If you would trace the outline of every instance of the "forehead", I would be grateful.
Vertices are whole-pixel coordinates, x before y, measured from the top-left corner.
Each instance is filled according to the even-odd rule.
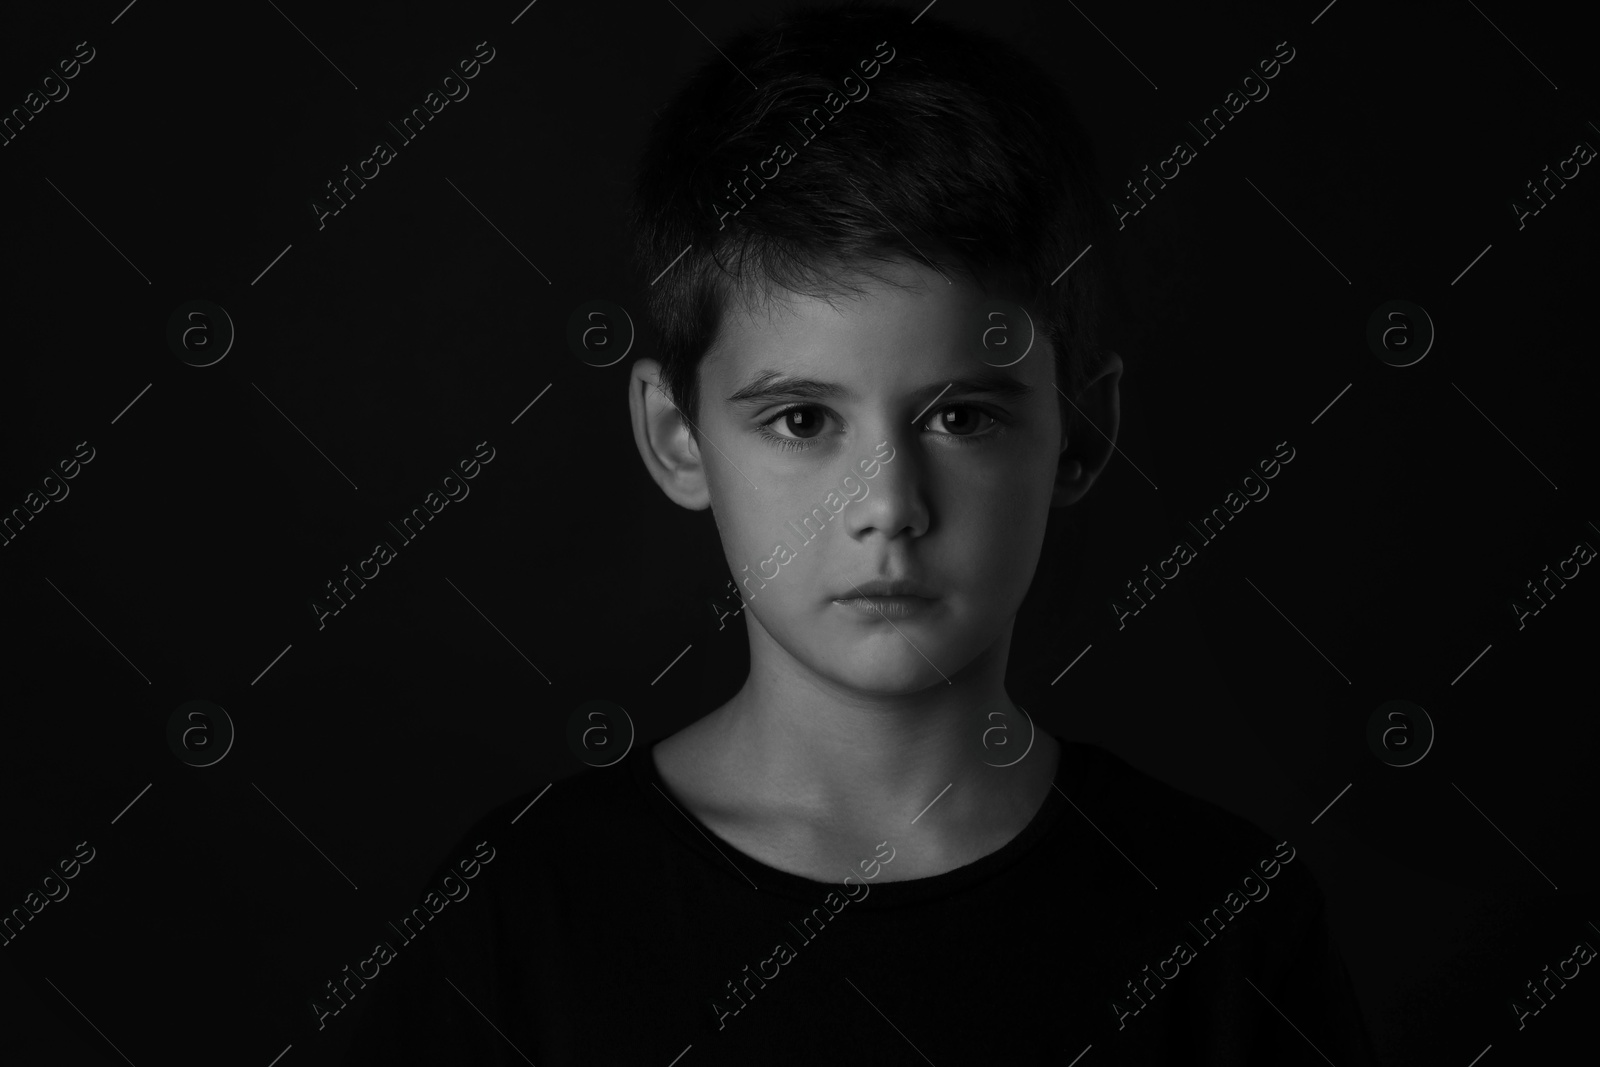
[[[923,264],[895,261],[872,268],[879,277],[851,274],[852,291],[822,297],[774,289],[755,302],[730,299],[715,341],[701,365],[701,379],[717,388],[743,385],[765,372],[796,373],[873,388],[920,384],[939,375],[1006,374],[1026,382],[1053,382],[1053,360],[1048,343],[1025,310],[987,291],[966,275],[938,272]],[[1011,364],[1025,350],[1029,355]]]

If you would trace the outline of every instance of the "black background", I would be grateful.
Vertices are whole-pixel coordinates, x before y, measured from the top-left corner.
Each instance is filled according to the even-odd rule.
[[[780,8],[727,2],[569,3],[506,4],[204,5],[114,2],[8,11],[0,105],[9,110],[84,39],[97,55],[0,155],[7,271],[0,506],[8,512],[84,439],[96,457],[0,554],[4,607],[4,912],[84,839],[97,856],[0,956],[1,1043],[17,1062],[226,1062],[335,1063],[356,1022],[348,1011],[319,1032],[306,1001],[414,901],[468,824],[494,804],[582,769],[565,738],[570,713],[590,698],[622,704],[648,745],[731,695],[747,662],[742,621],[720,631],[708,602],[726,579],[709,514],[682,512],[656,491],[637,459],[623,401],[628,361],[653,353],[620,227],[631,167],[651,117],[710,44]],[[1011,694],[1051,731],[1107,746],[1153,775],[1241,814],[1298,847],[1328,894],[1335,928],[1386,1062],[1531,1062],[1584,1035],[1600,994],[1589,967],[1519,1033],[1509,1000],[1582,938],[1597,943],[1591,568],[1519,628],[1509,600],[1582,541],[1600,545],[1591,441],[1596,169],[1589,165],[1519,231],[1510,200],[1581,139],[1600,145],[1591,46],[1567,11],[1469,4],[1122,5],[940,1],[929,14],[1011,39],[1063,81],[1098,147],[1102,187],[1115,194],[1283,39],[1297,54],[1243,114],[1101,248],[1122,283],[1108,339],[1127,359],[1119,453],[1089,499],[1052,530],[1052,582],[1030,596],[1008,674]],[[470,489],[320,631],[307,603],[483,439],[497,452]],[[1283,440],[1296,455],[1256,502],[1120,631],[1108,601]],[[319,231],[308,203],[485,39],[496,51],[471,88]],[[565,341],[573,309],[597,297],[628,307],[640,330],[629,360],[586,366]],[[1367,747],[1368,717],[1392,698],[1424,706],[1438,734],[1422,763],[1393,769]],[[196,369],[167,347],[168,316],[193,298],[225,306],[238,335],[224,361]],[[199,698],[225,707],[238,735],[222,763],[186,767],[165,739],[173,709]],[[1438,334],[1421,363],[1390,367],[1366,343],[1368,316],[1392,298],[1424,306]],[[1158,883],[1184,874],[1118,841]]]

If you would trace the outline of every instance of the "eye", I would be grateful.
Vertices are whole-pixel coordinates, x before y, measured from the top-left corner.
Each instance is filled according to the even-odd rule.
[[[962,404],[957,404],[944,407],[925,420],[923,425],[940,435],[964,437],[985,435],[998,422],[994,417],[974,406]]]
[[[767,421],[763,425],[771,435],[783,440],[811,440],[820,434],[823,428],[826,416],[820,408],[802,405],[786,409]]]

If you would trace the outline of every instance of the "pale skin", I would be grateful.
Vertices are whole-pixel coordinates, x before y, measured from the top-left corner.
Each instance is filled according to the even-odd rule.
[[[1118,429],[1121,358],[1110,354],[1073,406],[1061,402],[1050,343],[1041,333],[1026,357],[1009,366],[974,343],[985,326],[985,295],[975,282],[898,260],[886,269],[905,289],[865,280],[865,295],[823,300],[789,293],[757,310],[729,309],[717,340],[700,364],[698,440],[660,387],[660,366],[647,358],[633,365],[628,397],[636,442],[649,472],[668,497],[687,509],[712,509],[734,578],[773,573],[774,546],[784,540],[796,551],[763,586],[743,586],[751,671],[741,690],[725,704],[655,746],[652,756],[675,801],[736,849],[770,866],[821,882],[837,883],[888,841],[895,858],[880,867],[877,882],[927,877],[964,866],[1003,846],[1027,825],[1051,791],[1060,747],[1009,700],[1003,685],[1014,618],[1037,566],[1049,510],[1079,502],[1105,467]],[[839,604],[867,581],[908,577],[921,582],[927,601],[905,616]],[[812,542],[802,545],[785,524],[808,515],[847,475],[852,498]],[[830,396],[804,395],[788,384],[740,403],[728,399],[768,371],[835,386]],[[1025,397],[982,390],[974,379],[1008,379],[1027,388]],[[804,446],[785,448],[759,432],[767,432]],[[875,469],[859,464],[889,454]]]

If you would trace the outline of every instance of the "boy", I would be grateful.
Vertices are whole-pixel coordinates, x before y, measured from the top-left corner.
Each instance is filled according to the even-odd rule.
[[[1323,925],[1321,898],[1289,844],[1142,775],[1106,751],[1039,732],[1003,689],[1014,616],[1034,576],[1050,512],[1080,500],[1107,464],[1117,430],[1120,358],[1095,346],[1096,257],[1073,263],[1110,213],[1094,191],[1086,149],[1053,83],[1007,47],[889,8],[807,11],[723,47],[659,116],[640,170],[632,221],[661,356],[634,364],[628,396],[636,445],[654,481],[678,505],[711,510],[743,601],[752,668],[733,699],[662,742],[499,809],[468,836],[496,849],[473,894],[440,913],[401,961],[367,1027],[358,1063],[1068,1063],[1092,1045],[1092,1063],[1366,1063],[1370,1057],[1358,1009]]]

